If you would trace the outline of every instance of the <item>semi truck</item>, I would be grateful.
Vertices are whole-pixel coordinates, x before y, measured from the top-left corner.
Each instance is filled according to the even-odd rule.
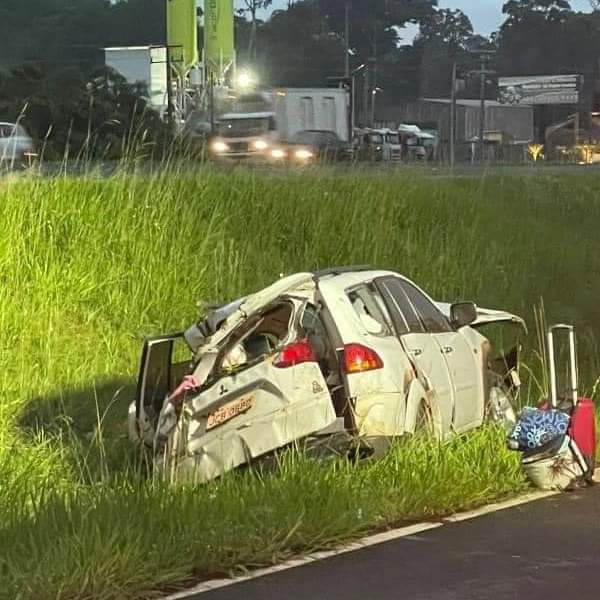
[[[350,142],[349,97],[348,91],[340,88],[279,88],[269,91],[238,98],[227,111],[222,113],[216,120],[216,130],[210,144],[212,156],[224,158],[257,158],[266,156],[275,145],[292,141],[295,135],[302,131],[323,131],[334,132],[339,139],[346,142]]]

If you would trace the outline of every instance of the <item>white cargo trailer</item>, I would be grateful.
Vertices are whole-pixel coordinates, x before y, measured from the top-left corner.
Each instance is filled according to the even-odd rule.
[[[131,84],[140,82],[146,84],[148,91],[148,97],[150,105],[162,114],[167,107],[167,51],[165,46],[136,46],[134,47],[113,47],[105,48],[105,64],[119,73]]]
[[[274,144],[290,142],[295,134],[301,131],[314,130],[335,132],[343,142],[350,142],[350,100],[348,91],[340,88],[278,88],[252,95],[252,99],[260,105],[248,104],[246,100],[235,102],[230,112],[217,116],[215,134],[211,146],[212,155],[221,158],[248,158],[253,157],[264,158],[270,155]]]
[[[279,136],[282,141],[289,141],[297,132],[305,130],[322,130],[335,132],[342,141],[350,141],[350,100],[348,91],[341,88],[279,88],[274,91],[274,105]]]

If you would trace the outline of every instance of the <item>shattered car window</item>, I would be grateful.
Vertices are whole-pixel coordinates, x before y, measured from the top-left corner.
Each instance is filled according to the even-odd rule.
[[[384,315],[384,309],[383,302],[378,302],[376,298],[376,292],[365,285],[348,292],[348,294],[351,304],[366,330],[373,335],[387,336],[391,335],[391,330]]]
[[[254,319],[250,320],[237,330],[227,345],[221,359],[216,363],[215,373],[231,372],[254,364],[275,352],[281,345],[288,335],[293,309],[293,304],[287,302],[279,305]]]

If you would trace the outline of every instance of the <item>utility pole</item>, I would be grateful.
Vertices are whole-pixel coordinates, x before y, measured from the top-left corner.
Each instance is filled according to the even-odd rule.
[[[576,147],[580,141],[581,125],[582,103],[583,89],[583,76],[579,75],[577,79],[577,102],[576,111],[574,119],[574,141]]]
[[[208,75],[209,95],[208,100],[209,116],[210,130],[213,134],[215,130],[215,98],[214,94],[215,82],[214,72],[211,70]]]
[[[484,138],[485,134],[485,107],[486,83],[485,62],[482,60],[480,72],[480,115],[479,130],[479,157],[482,162],[485,157],[485,142]]]
[[[478,144],[479,150],[478,154],[481,161],[483,161],[485,157],[485,142],[484,138],[485,134],[485,122],[486,78],[487,76],[496,73],[487,68],[489,62],[496,52],[492,50],[478,50],[473,52],[477,55],[480,62],[480,69],[471,73],[480,77],[480,107]]]
[[[169,125],[172,126],[174,122],[173,113],[173,101],[172,78],[172,61],[171,48],[168,44],[166,47],[166,73],[167,95],[167,117]]]
[[[456,131],[456,101],[457,69],[457,64],[454,60],[452,71],[451,107],[450,108],[450,166],[453,171],[455,164],[455,153]]]
[[[347,0],[345,4],[345,32],[344,36],[345,44],[345,77],[350,77],[350,4],[349,0]]]
[[[363,89],[363,105],[362,109],[363,121],[363,126],[368,126],[369,103],[370,83],[370,67],[368,64],[365,68],[364,76]]]
[[[377,88],[373,88],[371,95],[372,95],[371,102],[371,107],[370,126],[373,128],[375,124],[375,108],[376,102]]]

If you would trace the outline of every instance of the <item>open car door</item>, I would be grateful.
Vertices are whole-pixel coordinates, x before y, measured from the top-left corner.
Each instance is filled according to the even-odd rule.
[[[213,369],[199,394],[184,405],[179,448],[177,453],[185,471],[191,472],[195,480],[204,481],[214,478],[238,466],[314,434],[332,425],[337,420],[332,399],[313,348],[303,335],[300,320],[306,301],[300,298],[282,297],[254,314],[232,331],[216,359]]]
[[[191,354],[181,333],[161,336],[146,339],[143,346],[138,379],[134,418],[135,434],[147,444],[152,446],[159,415],[167,396],[178,384],[191,368]]]

